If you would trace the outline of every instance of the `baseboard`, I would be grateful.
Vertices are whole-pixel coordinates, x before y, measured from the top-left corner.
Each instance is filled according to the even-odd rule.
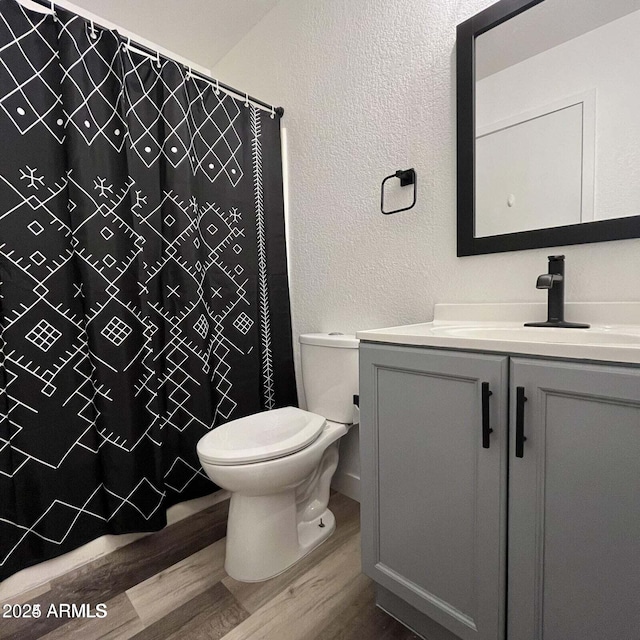
[[[151,533],[134,533],[121,535],[107,535],[96,539],[70,552],[27,568],[11,576],[0,583],[0,602],[21,600],[20,595],[33,590],[37,592],[40,587],[74,569],[112,552]],[[225,491],[217,491],[210,495],[174,505],[167,510],[167,524],[168,526],[222,501],[229,497],[229,493]]]
[[[333,489],[360,503],[360,477],[352,473],[337,471],[334,475],[331,485]]]

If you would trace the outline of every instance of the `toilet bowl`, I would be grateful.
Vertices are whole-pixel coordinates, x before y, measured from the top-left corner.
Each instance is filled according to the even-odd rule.
[[[338,439],[347,432],[347,425],[328,422],[320,416],[291,407],[270,411],[226,424],[210,433],[198,443],[198,454],[204,470],[213,482],[231,493],[227,530],[225,569],[230,576],[241,581],[251,582],[264,580],[281,573],[329,537],[335,528],[335,519],[327,507],[329,499],[330,483],[338,462]],[[263,458],[250,461],[242,460],[250,450],[257,457],[258,446],[247,449],[223,450],[226,456],[221,456],[219,430],[227,426],[236,433],[260,426],[260,418],[280,421],[281,430],[286,430],[288,423],[307,421],[305,426],[316,431],[310,444],[289,454],[282,455],[282,440],[278,441],[278,433],[272,433],[273,442],[263,445]],[[238,455],[237,464],[232,462],[234,453]]]
[[[213,430],[198,441],[197,452],[204,471],[213,482],[231,493],[227,530],[225,569],[231,577],[244,582],[256,582],[268,579],[284,571],[327,539],[336,527],[335,519],[328,507],[331,480],[337,467],[339,439],[347,433],[353,414],[353,396],[357,391],[357,340],[351,336],[332,336],[325,334],[307,334],[300,337],[303,375],[309,408],[327,408],[329,415],[288,407],[267,411],[229,422]],[[314,362],[313,374],[308,371]]]

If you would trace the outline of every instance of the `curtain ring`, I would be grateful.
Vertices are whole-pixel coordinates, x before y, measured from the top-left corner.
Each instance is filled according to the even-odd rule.
[[[191,67],[186,68],[188,69],[186,79],[187,81],[191,79],[192,75],[192,72]]]
[[[94,22],[92,19],[90,22],[90,37],[95,40],[98,37],[95,28]]]
[[[156,53],[156,62],[158,69],[161,69],[161,64],[160,55],[159,51],[157,52]]]
[[[219,82],[217,78],[215,81],[215,88],[214,92],[216,96],[220,94]]]
[[[244,105],[245,107],[249,107],[249,102],[248,93],[245,93],[245,100]]]
[[[272,105],[271,109],[271,113],[270,118],[273,119],[275,118],[275,113],[273,105]]]
[[[50,0],[50,8],[53,15],[53,20],[56,21],[57,21],[57,17],[55,9],[55,5],[53,0]]]

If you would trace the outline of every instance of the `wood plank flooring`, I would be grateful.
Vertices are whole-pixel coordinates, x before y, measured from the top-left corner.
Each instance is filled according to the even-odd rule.
[[[73,571],[15,600],[19,603],[39,604],[44,615],[38,619],[0,619],[0,640],[125,640],[131,638],[138,640],[314,640],[406,640],[418,637],[375,606],[373,583],[360,572],[359,504],[336,492],[331,498],[330,506],[336,517],[337,530],[326,542],[283,574],[263,583],[239,583],[224,572],[225,535],[228,502],[220,503]],[[97,603],[107,604],[107,616],[102,618],[45,616],[52,604],[58,613],[61,604],[90,605],[94,614]]]

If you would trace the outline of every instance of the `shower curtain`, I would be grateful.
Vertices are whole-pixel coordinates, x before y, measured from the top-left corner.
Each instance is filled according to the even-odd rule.
[[[14,0],[0,1],[0,417],[0,580],[24,567],[65,552],[103,534],[157,530],[166,524],[165,509],[173,503],[207,494],[215,489],[200,467],[195,450],[198,439],[219,424],[255,412],[296,403],[285,250],[279,118],[224,93],[175,62],[139,54],[114,32],[100,29],[76,15],[57,8],[55,17],[28,10]]]

